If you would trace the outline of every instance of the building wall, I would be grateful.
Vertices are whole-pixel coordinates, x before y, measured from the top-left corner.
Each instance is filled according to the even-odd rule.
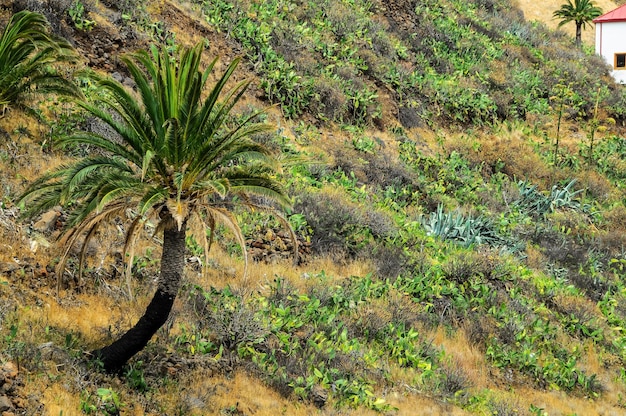
[[[605,22],[603,23],[596,23],[595,27],[596,39],[596,53],[600,54],[610,66],[614,68],[612,74],[616,81],[621,83],[626,84],[626,67],[618,70],[615,69],[615,53],[621,53],[626,54],[626,22]]]

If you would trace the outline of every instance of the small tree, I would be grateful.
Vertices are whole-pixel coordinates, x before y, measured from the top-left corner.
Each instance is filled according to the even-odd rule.
[[[11,17],[0,38],[0,116],[4,115],[7,109],[13,106],[26,110],[31,110],[28,104],[33,93],[45,94],[52,93],[74,96],[80,95],[80,91],[74,83],[60,75],[54,68],[56,64],[63,62],[73,62],[77,57],[71,45],[64,40],[50,35],[47,20],[40,14],[28,11],[21,11]]]
[[[227,82],[237,67],[239,59],[233,61],[213,87],[204,94],[215,60],[203,71],[199,70],[203,46],[199,44],[193,48],[182,50],[178,57],[172,58],[164,48],[138,52],[121,58],[137,85],[137,94],[128,91],[118,82],[109,78],[93,77],[104,91],[105,102],[96,104],[80,102],[82,108],[111,127],[117,135],[109,137],[89,132],[80,132],[61,139],[63,145],[88,144],[95,150],[92,154],[44,175],[32,184],[22,197],[27,215],[32,216],[59,204],[69,210],[67,227],[62,242],[65,251],[57,270],[58,275],[63,273],[69,249],[84,235],[83,250],[100,225],[112,218],[125,218],[132,212],[126,238],[125,251],[131,249],[138,230],[148,217],[156,221],[163,236],[160,272],[154,297],[137,323],[115,342],[92,353],[108,371],[119,369],[135,354],[143,349],[158,329],[166,322],[177,294],[184,269],[187,228],[194,221],[202,231],[199,236],[207,253],[217,224],[224,224],[234,231],[243,248],[244,239],[231,210],[234,205],[273,209],[272,202],[286,207],[290,202],[276,174],[280,166],[277,159],[250,136],[269,129],[268,125],[254,122],[256,114],[231,125],[227,117],[250,83],[246,81],[238,83],[229,92],[222,94]],[[254,203],[253,194],[261,196],[265,204]]]
[[[561,8],[557,10],[553,13],[554,18],[559,18],[561,20],[558,26],[560,27],[570,22],[574,22],[576,27],[576,44],[579,48],[582,44],[582,29],[586,27],[591,21],[602,14],[602,10],[594,5],[591,0],[574,0],[573,4],[571,0],[567,0],[567,3],[561,5]]]

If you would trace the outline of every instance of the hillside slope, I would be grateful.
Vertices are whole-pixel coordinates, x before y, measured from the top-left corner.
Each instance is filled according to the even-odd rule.
[[[403,415],[607,415],[624,413],[626,390],[626,271],[625,142],[626,96],[599,58],[573,48],[572,33],[557,33],[527,21],[553,14],[553,2],[511,2],[507,0],[331,1],[132,1],[0,1],[2,23],[14,10],[28,8],[45,14],[55,32],[69,39],[85,59],[79,68],[108,73],[132,87],[118,54],[157,43],[171,48],[205,41],[205,59],[220,55],[219,71],[238,55],[246,61],[234,78],[254,80],[239,115],[270,106],[265,117],[276,129],[255,139],[285,156],[284,180],[295,203],[286,216],[299,237],[301,259],[293,266],[290,237],[276,219],[258,212],[236,211],[253,262],[246,278],[237,242],[226,230],[216,229],[218,241],[207,260],[196,240],[188,240],[187,272],[171,320],[119,375],[102,374],[86,362],[84,353],[109,342],[135,322],[152,296],[161,242],[149,223],[136,247],[130,299],[123,276],[122,218],[103,231],[89,253],[82,280],[77,277],[77,252],[61,277],[54,273],[59,251],[54,242],[66,220],[60,206],[31,222],[20,219],[15,200],[27,184],[52,167],[89,153],[89,149],[56,149],[50,143],[75,128],[111,134],[64,100],[40,96],[41,123],[13,109],[0,119],[0,224],[0,404],[15,414],[240,415],[378,414]],[[83,82],[84,94],[96,100],[99,93]],[[80,17],[69,15],[79,2],[85,9]]]

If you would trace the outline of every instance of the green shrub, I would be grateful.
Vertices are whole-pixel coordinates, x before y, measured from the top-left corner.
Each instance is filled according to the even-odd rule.
[[[68,10],[68,14],[76,28],[83,31],[88,31],[92,30],[95,25],[95,21],[87,19],[87,12],[83,3],[79,0],[75,0],[72,4]]]
[[[298,196],[298,201],[294,207],[294,212],[304,216],[312,232],[311,239],[311,245],[314,252],[321,255],[331,254],[340,258],[346,256],[353,258],[359,255],[375,239],[384,239],[393,235],[396,231],[391,219],[383,213],[373,209],[366,210],[362,206],[344,199],[337,195],[326,193],[306,193]]]

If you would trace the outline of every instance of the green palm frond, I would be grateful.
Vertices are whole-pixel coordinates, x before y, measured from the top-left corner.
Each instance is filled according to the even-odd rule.
[[[70,44],[65,40],[50,35],[47,21],[41,14],[28,11],[21,11],[11,17],[0,38],[0,106],[17,106],[27,110],[26,100],[34,93],[45,94],[51,93],[76,97],[80,97],[81,93],[77,85],[61,76],[55,69],[55,65],[62,62],[71,63],[76,62],[77,56]]]
[[[147,189],[142,198],[138,206],[138,211],[139,215],[143,216],[145,215],[156,207],[161,205],[165,202],[169,195],[168,189],[160,186],[154,186]]]
[[[81,187],[84,182],[88,180],[91,175],[96,175],[100,176],[102,171],[109,170],[117,170],[132,174],[132,170],[129,169],[127,164],[121,159],[102,156],[87,158],[80,160],[66,170],[65,176],[64,187],[61,197],[61,203],[69,201],[73,198],[77,188]]]
[[[553,17],[562,19],[560,20],[558,27],[560,27],[570,22],[574,22],[578,25],[585,27],[594,19],[602,15],[602,11],[599,7],[595,6],[591,0],[574,0],[573,4],[571,0],[567,0],[560,8],[553,13]]]

